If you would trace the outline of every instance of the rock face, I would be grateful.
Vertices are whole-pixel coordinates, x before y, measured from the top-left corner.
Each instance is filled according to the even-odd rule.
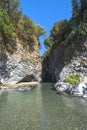
[[[44,59],[42,67],[43,68],[42,73],[42,78],[44,82],[56,82],[60,80],[60,81],[64,81],[65,78],[70,75],[73,74],[79,73],[80,74],[82,79],[84,80],[85,77],[87,77],[87,42],[83,42],[85,43],[73,43],[73,45],[67,46],[63,46],[55,44],[54,44],[50,54]]]
[[[26,82],[37,81],[41,81],[41,61],[38,51],[38,44],[36,39],[36,44],[35,48],[33,52],[29,52],[26,48],[25,50],[21,44],[21,40],[20,42],[17,38],[17,48],[15,52],[14,50],[14,53],[10,55],[11,54],[7,53],[7,57],[5,61],[2,58],[2,61],[0,61],[0,79],[1,83],[6,84],[14,84],[20,82]]]
[[[57,91],[58,92],[62,92],[60,93],[65,92],[71,94],[75,96],[82,96],[87,98],[87,82],[84,82],[79,84],[75,86],[73,86],[68,83],[60,82],[58,82],[54,84],[54,86]]]
[[[70,92],[72,88],[72,85],[68,84],[70,83],[65,83],[60,81],[60,82],[55,83],[54,85],[55,89],[59,92]]]

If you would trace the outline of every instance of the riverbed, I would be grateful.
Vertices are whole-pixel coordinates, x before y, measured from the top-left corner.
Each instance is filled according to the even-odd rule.
[[[54,91],[51,84],[40,84],[35,87],[29,91],[22,92],[14,90],[6,90],[2,92],[0,92],[0,130],[87,130],[87,99],[80,98],[76,97],[72,97],[68,95],[61,95],[57,94],[55,90]]]

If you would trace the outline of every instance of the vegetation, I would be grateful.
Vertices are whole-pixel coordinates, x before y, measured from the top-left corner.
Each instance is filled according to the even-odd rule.
[[[55,43],[59,43],[64,40],[65,40],[71,29],[70,28],[69,23],[66,19],[64,20],[63,20],[59,22],[55,23],[51,31],[51,36],[53,39],[53,41],[57,42]]]
[[[76,75],[71,75],[67,77],[66,78],[64,81],[65,82],[67,82],[73,85],[79,84],[80,82],[80,75],[78,74],[74,74]]]
[[[3,36],[7,37],[7,38],[11,36],[12,36],[13,32],[14,32],[14,28],[11,22],[11,20],[7,12],[7,9],[0,8],[0,35]]]
[[[48,37],[44,40],[44,44],[47,50],[44,55],[43,57],[47,56],[47,54],[48,56],[52,48],[53,43],[54,44],[59,44],[65,40],[66,40],[66,39],[69,34],[71,30],[69,23],[66,19],[63,20],[59,22],[56,22],[53,27],[51,31],[49,32],[51,33],[49,37]]]
[[[52,47],[54,44],[58,45],[67,46],[65,47],[72,46],[73,43],[77,42],[77,44],[82,42],[85,41],[85,40],[87,36],[87,0],[71,0],[72,4],[72,16],[69,21],[65,19],[55,23],[52,28],[50,32],[50,36],[45,39],[44,43],[47,49],[47,50],[44,55],[43,57],[44,57],[48,56],[52,49]]]
[[[34,37],[37,37],[35,38],[39,39],[39,36],[43,35],[45,32],[42,26],[38,25],[35,24],[30,18],[25,15],[23,15],[21,9],[20,10],[20,5],[18,0],[0,0],[0,37],[1,49],[3,49],[3,53],[5,51],[10,51],[11,49],[11,52],[15,49],[17,48],[14,48],[16,43],[15,40],[17,38],[21,39],[22,43],[24,47],[29,46],[29,49],[31,49],[35,43],[34,41]]]

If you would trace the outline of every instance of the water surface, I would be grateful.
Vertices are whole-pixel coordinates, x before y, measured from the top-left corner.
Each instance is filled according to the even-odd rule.
[[[87,100],[81,99],[83,98],[74,97],[70,97],[66,95],[59,95],[53,90],[51,85],[49,84],[45,84],[43,85],[39,85],[33,89],[29,91],[25,92],[13,91],[5,91],[2,93],[0,93],[0,130],[87,130]]]

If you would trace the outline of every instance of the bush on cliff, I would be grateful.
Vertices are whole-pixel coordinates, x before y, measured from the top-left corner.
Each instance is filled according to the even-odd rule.
[[[61,45],[65,47],[66,48],[68,48],[68,46],[71,46],[71,48],[74,43],[77,44],[85,42],[85,41],[87,38],[87,0],[73,0],[71,1],[72,3],[72,15],[70,19],[71,20],[62,20],[58,22],[54,23],[54,24],[50,32],[50,36],[46,39],[44,43],[47,49],[47,52],[49,52],[49,54],[50,54],[53,47],[51,47],[55,44],[57,46]],[[48,57],[48,53],[46,53],[44,55],[44,59],[47,55]],[[52,42],[51,43],[49,39],[51,39]],[[75,46],[74,49],[75,51]]]
[[[0,42],[2,45],[1,44],[1,49],[4,49],[2,50],[4,53],[4,50],[9,51],[9,47],[14,53],[14,51],[16,48],[16,43],[15,39],[18,38],[22,41],[21,44],[26,48],[27,45],[29,49],[34,46],[35,46],[36,43],[34,39],[35,39],[36,36],[37,40],[39,40],[39,36],[43,35],[45,32],[44,28],[41,26],[34,23],[30,18],[25,15],[23,15],[21,10],[20,7],[19,0],[1,0],[0,3]],[[14,42],[14,46],[13,44]],[[31,51],[30,49],[29,51]]]
[[[58,22],[55,23],[51,31],[51,35],[50,35],[52,38],[55,44],[56,43],[60,43],[66,39],[71,30],[69,23],[65,18],[64,20],[62,20]]]
[[[79,84],[80,80],[80,75],[78,74],[73,75],[75,74],[71,75],[65,78],[64,82],[70,83],[70,84],[74,85]]]

